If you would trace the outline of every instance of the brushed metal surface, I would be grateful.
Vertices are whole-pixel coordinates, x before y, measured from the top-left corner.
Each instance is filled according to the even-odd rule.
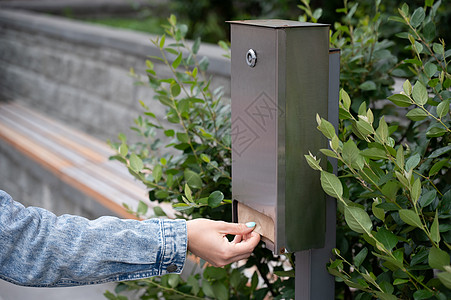
[[[326,141],[316,129],[315,114],[327,117],[328,76],[328,26],[321,24],[314,24],[279,20],[231,21],[232,47],[231,79],[232,89],[232,193],[234,199],[271,218],[274,222],[275,253],[284,248],[293,251],[322,247],[324,243],[325,221],[325,197],[320,187],[319,174],[314,173],[305,161],[304,156],[309,150],[315,153],[319,148],[327,147]],[[254,49],[258,57],[258,63],[251,69],[243,58],[249,49]]]

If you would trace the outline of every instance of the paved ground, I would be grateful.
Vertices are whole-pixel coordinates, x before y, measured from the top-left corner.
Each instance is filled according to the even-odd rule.
[[[2,280],[0,280],[0,300],[27,300],[31,299],[50,300],[62,300],[60,299],[69,300],[107,300],[102,294],[107,290],[113,291],[115,287],[115,283],[79,287],[61,288],[33,288],[17,286]]]

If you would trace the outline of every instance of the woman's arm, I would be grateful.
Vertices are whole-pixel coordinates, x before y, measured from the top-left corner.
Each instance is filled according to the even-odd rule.
[[[16,284],[30,286],[70,286],[136,279],[169,273],[180,273],[183,267],[187,248],[187,235],[186,222],[182,220],[171,220],[153,219],[144,221],[124,220],[113,217],[104,217],[94,220],[89,220],[80,216],[64,215],[58,217],[46,210],[34,207],[27,208],[16,202],[5,192],[0,191],[0,278]]]

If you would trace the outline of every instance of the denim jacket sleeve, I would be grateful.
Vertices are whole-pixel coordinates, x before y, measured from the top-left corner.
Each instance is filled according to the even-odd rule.
[[[35,207],[26,208],[12,199],[8,194],[0,190],[0,279],[21,285],[30,286],[53,287],[71,286],[102,283],[112,281],[132,280],[170,273],[180,273],[184,265],[187,248],[187,237],[186,222],[182,220],[152,219],[143,221],[118,219],[114,217],[104,217],[94,220],[89,220],[80,216],[64,215],[58,217],[46,210]]]

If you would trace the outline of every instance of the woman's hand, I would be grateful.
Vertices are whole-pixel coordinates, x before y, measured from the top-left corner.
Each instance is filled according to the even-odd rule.
[[[206,219],[195,219],[187,221],[188,243],[188,250],[197,256],[207,261],[216,267],[220,267],[239,260],[249,257],[253,250],[257,245],[260,240],[260,234],[253,232],[254,227],[248,227],[244,224],[229,223],[221,221],[214,221]],[[234,240],[230,242],[225,235],[235,235]]]

